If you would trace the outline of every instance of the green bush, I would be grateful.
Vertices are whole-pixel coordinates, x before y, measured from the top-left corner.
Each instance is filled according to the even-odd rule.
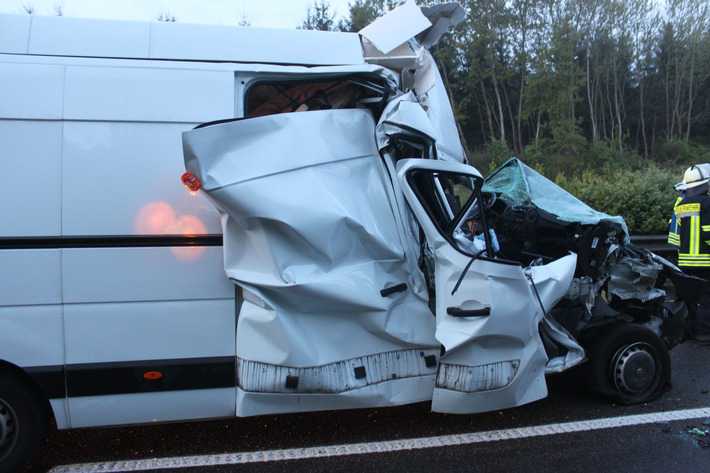
[[[700,145],[683,141],[667,141],[659,146],[654,158],[658,163],[664,166],[669,166],[686,167],[692,164],[699,163],[710,162],[710,149]]]
[[[609,166],[599,171],[586,170],[580,176],[570,177],[560,173],[555,180],[558,184],[594,208],[612,215],[620,215],[624,217],[631,232],[644,234],[665,233],[675,199],[677,195],[672,186],[680,179],[677,170],[663,169],[653,165],[640,169],[629,169],[618,166]]]

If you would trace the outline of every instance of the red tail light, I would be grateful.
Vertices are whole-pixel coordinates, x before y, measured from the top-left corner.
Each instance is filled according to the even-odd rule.
[[[182,182],[190,191],[195,192],[199,191],[201,188],[201,183],[199,179],[195,175],[188,171],[182,174],[181,179]]]

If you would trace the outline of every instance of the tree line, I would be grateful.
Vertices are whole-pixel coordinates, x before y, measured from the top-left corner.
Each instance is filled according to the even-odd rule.
[[[570,163],[595,165],[622,160],[653,160],[671,165],[686,160],[710,160],[710,1],[701,0],[466,0],[461,2],[467,13],[465,21],[437,47],[434,53],[443,72],[469,149],[478,150],[506,150],[564,171]],[[306,13],[302,28],[328,30],[356,31],[399,3],[391,0],[354,0],[340,19],[327,1],[316,1]]]

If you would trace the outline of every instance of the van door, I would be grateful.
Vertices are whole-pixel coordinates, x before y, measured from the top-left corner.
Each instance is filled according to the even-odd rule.
[[[552,307],[566,292],[571,282],[576,262],[576,255],[570,255],[544,266],[524,268],[516,262],[503,260],[495,256],[498,244],[485,219],[485,199],[481,191],[483,180],[474,168],[462,164],[434,160],[411,159],[398,161],[397,174],[406,199],[422,228],[434,259],[436,338],[445,351],[440,360],[432,402],[433,411],[453,413],[472,413],[513,407],[544,398],[547,394],[545,371],[547,357],[539,335],[539,325],[544,315],[544,307]]]
[[[387,189],[391,185],[376,146],[374,116],[366,109],[330,109],[268,115],[209,124],[183,134],[186,168],[201,182],[202,188],[221,211],[224,239],[224,265],[227,276],[238,286],[241,295],[237,317],[237,415],[242,416],[289,412],[397,405],[428,400],[432,394],[439,348],[434,336],[434,322],[423,285],[410,270],[411,262],[395,218],[395,203]]]

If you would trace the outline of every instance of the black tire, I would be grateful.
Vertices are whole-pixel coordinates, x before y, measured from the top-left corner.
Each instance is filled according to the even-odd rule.
[[[652,401],[661,395],[670,382],[671,374],[670,354],[664,342],[654,333],[643,326],[632,324],[614,326],[610,331],[593,339],[588,345],[589,362],[587,374],[590,386],[594,391],[619,403],[627,405]]]
[[[48,414],[45,405],[36,391],[29,385],[13,373],[0,371],[0,443],[0,473],[19,473],[29,466],[37,451],[45,440],[48,426]]]

